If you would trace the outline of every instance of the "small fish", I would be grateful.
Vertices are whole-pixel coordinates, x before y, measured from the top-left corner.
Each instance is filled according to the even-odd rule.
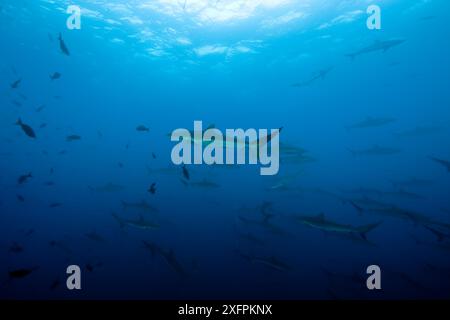
[[[53,202],[55,203],[51,203],[49,206],[49,208],[57,208],[62,206],[62,204],[57,202]]]
[[[69,50],[68,49],[62,37],[62,35],[60,32],[59,36],[58,41],[59,39],[60,50],[61,48],[62,53],[68,56],[70,56]]]
[[[149,193],[154,194],[156,193],[156,183],[152,183],[149,189],[148,190]]]
[[[70,135],[66,137],[66,141],[70,142],[75,141],[81,140],[81,136],[77,135]]]
[[[52,81],[55,80],[59,79],[61,76],[62,75],[58,72],[54,72],[53,74],[49,76]]]
[[[125,165],[121,162],[118,163],[119,168],[123,168],[124,166]]]
[[[22,202],[26,202],[25,201],[24,197],[18,194],[19,195],[16,195],[18,201],[24,203]]]
[[[36,109],[35,111],[39,113],[40,112],[47,106],[45,105],[41,105],[37,108]]]
[[[21,83],[22,79],[21,78],[17,80],[10,84],[10,87],[13,89],[17,89]]]
[[[9,252],[14,253],[20,253],[24,251],[24,248],[19,244],[15,242],[9,247]]]
[[[53,186],[56,184],[52,181],[48,181],[44,183],[44,186],[49,186],[47,187]]]
[[[20,118],[19,118],[16,123],[16,125],[20,126],[21,128],[28,137],[32,138],[36,138],[36,136],[34,130],[28,125],[23,123]]]
[[[156,155],[153,151],[152,153],[152,158],[155,159],[156,159]]]
[[[30,173],[23,175],[20,176],[17,181],[18,181],[18,184],[24,184],[29,179],[33,177],[31,171]]]
[[[149,132],[149,128],[148,128],[143,125],[140,125],[136,127],[136,130],[142,132]]]
[[[57,153],[60,155],[64,155],[68,152],[66,150],[62,150]]]
[[[33,267],[35,268],[29,268],[19,269],[13,270],[8,272],[10,279],[19,279],[24,278],[28,276],[33,272],[39,268],[37,267]]]
[[[47,128],[47,124],[46,123],[42,123],[39,127],[41,129],[45,128],[46,126]]]
[[[183,175],[188,181],[190,178],[189,172],[188,171],[185,165],[183,165],[182,169]]]

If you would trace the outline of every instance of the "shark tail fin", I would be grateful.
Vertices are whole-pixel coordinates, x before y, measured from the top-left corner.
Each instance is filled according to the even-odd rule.
[[[381,221],[376,223],[375,223],[360,227],[359,232],[360,236],[365,240],[367,240],[367,233],[373,230],[381,224],[382,223]]]

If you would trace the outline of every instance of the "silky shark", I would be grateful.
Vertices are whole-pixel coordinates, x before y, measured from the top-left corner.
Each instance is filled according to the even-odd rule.
[[[144,248],[150,251],[153,257],[157,254],[161,256],[166,262],[175,272],[181,276],[185,277],[187,275],[185,271],[181,265],[176,258],[173,250],[167,250],[167,251],[155,244],[143,240]]]
[[[379,226],[382,222],[379,222],[362,226],[355,226],[343,224],[339,224],[330,220],[326,219],[324,214],[322,213],[315,216],[294,216],[295,220],[305,225],[327,232],[331,232],[352,234],[356,234],[360,236],[365,240],[367,233]]]
[[[126,226],[128,226],[140,229],[147,230],[158,229],[159,225],[153,222],[145,220],[141,214],[137,220],[133,220],[120,217],[115,213],[112,213],[113,218],[118,222],[121,228],[123,228]]]
[[[347,54],[345,55],[353,60],[357,57],[361,55],[379,51],[385,52],[390,49],[403,43],[406,40],[399,39],[395,39],[393,40],[380,41],[378,40],[373,43],[373,44],[352,53]]]
[[[243,258],[252,263],[260,264],[265,266],[271,269],[284,272],[292,269],[289,266],[273,256],[269,257],[260,257],[248,255],[240,252],[237,253]]]
[[[361,129],[365,128],[378,127],[386,125],[396,121],[396,119],[394,118],[390,118],[386,117],[386,118],[367,117],[367,118],[359,122],[353,124],[346,127],[346,129]]]

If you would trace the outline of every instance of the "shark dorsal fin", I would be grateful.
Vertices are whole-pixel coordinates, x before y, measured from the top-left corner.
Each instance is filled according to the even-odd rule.
[[[324,220],[325,218],[325,217],[324,213],[321,213],[317,215],[317,218],[321,220]]]

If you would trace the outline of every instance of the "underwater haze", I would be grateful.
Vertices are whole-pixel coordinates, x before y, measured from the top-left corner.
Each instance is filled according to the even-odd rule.
[[[449,299],[450,291],[450,2],[442,0],[386,0],[380,1],[326,0],[0,0],[0,299]],[[194,121],[203,121],[203,128],[282,129],[279,134],[279,171],[276,175],[260,175],[261,164],[174,165],[170,154],[176,143],[169,135],[179,127],[194,131]],[[381,7],[381,30],[369,30],[367,9],[372,3]],[[367,268],[375,264],[381,271],[381,289],[367,289]],[[81,290],[68,290],[69,265],[81,267]],[[70,4],[81,9],[79,30],[71,24]]]

